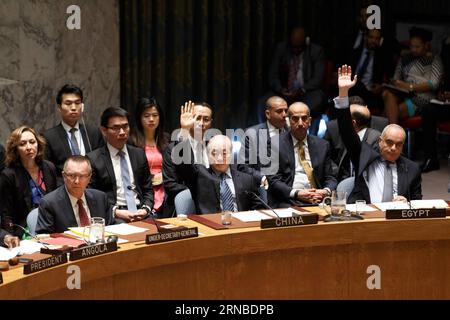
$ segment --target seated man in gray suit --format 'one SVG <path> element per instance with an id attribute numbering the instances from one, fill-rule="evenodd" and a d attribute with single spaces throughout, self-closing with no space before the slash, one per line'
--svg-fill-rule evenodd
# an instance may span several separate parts
<path id="1" fill-rule="evenodd" d="M 363 100 L 357 96 L 349 97 L 350 109 L 352 121 L 352 125 L 360 140 L 365 142 L 373 148 L 377 148 L 378 144 L 378 139 L 381 133 L 380 131 L 373 129 L 369 127 L 371 119 L 370 111 L 365 105 Z M 331 159 L 338 165 L 339 169 L 337 177 L 338 182 L 344 179 L 354 175 L 354 166 L 351 162 L 346 148 L 340 136 L 337 120 L 331 120 L 327 125 L 327 131 L 324 138 L 331 143 Z"/>
<path id="2" fill-rule="evenodd" d="M 90 225 L 90 217 L 100 217 L 105 219 L 105 225 L 109 225 L 114 223 L 111 207 L 108 203 L 107 195 L 102 191 L 91 189 L 86 189 L 91 177 L 92 171 L 90 162 L 88 158 L 84 156 L 70 156 L 65 162 L 62 173 L 65 184 L 43 197 L 39 206 L 39 212 L 36 230 L 36 234 L 45 233 L 60 233 L 65 231 L 70 227 L 82 227 Z"/>

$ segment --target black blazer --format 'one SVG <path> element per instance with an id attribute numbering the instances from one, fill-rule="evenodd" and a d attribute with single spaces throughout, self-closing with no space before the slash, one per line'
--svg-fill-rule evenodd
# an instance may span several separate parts
<path id="1" fill-rule="evenodd" d="M 196 211 L 198 214 L 217 213 L 221 212 L 220 203 L 220 180 L 214 172 L 212 168 L 207 169 L 202 165 L 183 165 L 183 170 L 187 170 L 186 174 L 193 183 L 191 188 L 190 188 L 194 202 L 196 206 Z M 259 185 L 251 175 L 237 170 L 236 165 L 230 165 L 230 171 L 235 189 L 236 201 L 238 211 L 244 211 L 263 208 L 263 204 L 253 195 L 245 193 L 248 191 L 258 194 Z"/>
<path id="2" fill-rule="evenodd" d="M 281 203 L 292 203 L 290 196 L 295 175 L 295 158 L 293 141 L 290 130 L 279 135 L 279 145 L 276 141 L 277 135 L 271 139 L 274 152 L 279 152 L 279 163 L 278 170 L 276 174 L 268 177 L 269 181 L 269 199 L 273 206 L 277 206 Z M 322 189 L 327 187 L 334 191 L 337 185 L 336 174 L 336 167 L 330 157 L 330 146 L 327 141 L 317 137 L 308 135 L 307 140 L 315 181 L 318 188 Z"/>
<path id="3" fill-rule="evenodd" d="M 105 145 L 91 152 L 87 155 L 91 162 L 92 170 L 92 177 L 89 186 L 94 189 L 100 190 L 106 193 L 110 204 L 115 205 L 117 201 L 117 185 L 113 167 L 108 147 Z M 138 195 L 142 205 L 146 205 L 151 208 L 153 208 L 154 198 L 150 172 L 146 156 L 144 150 L 127 144 L 127 148 L 134 177 L 134 179 Z"/>
<path id="4" fill-rule="evenodd" d="M 0 173 L 2 172 L 5 166 L 5 148 L 0 143 Z"/>
<path id="5" fill-rule="evenodd" d="M 22 236 L 23 232 L 20 228 L 7 226 L 11 222 L 26 227 L 26 219 L 29 212 L 33 209 L 31 192 L 28 183 L 29 175 L 23 166 L 20 163 L 19 165 L 5 168 L 0 176 L 0 209 L 2 220 L 2 227 L 9 232 L 20 237 Z M 44 159 L 39 165 L 39 166 L 43 173 L 43 177 L 46 188 L 46 193 L 49 193 L 57 188 L 57 178 L 55 166 L 50 162 Z"/>
<path id="6" fill-rule="evenodd" d="M 68 141 L 66 132 L 61 123 L 60 124 L 45 131 L 43 135 L 47 143 L 45 153 L 46 159 L 54 163 L 57 169 L 58 178 L 61 174 L 65 160 L 72 154 Z M 79 126 L 85 148 L 86 154 L 104 145 L 104 140 L 100 131 L 97 127 L 87 125 L 85 130 L 84 125 L 80 123 Z M 63 183 L 62 179 L 58 179 L 59 184 Z M 87 137 L 89 137 L 89 142 L 87 138 Z"/>
<path id="7" fill-rule="evenodd" d="M 60 187 L 48 194 L 42 199 L 40 204 L 37 224 L 36 229 L 36 234 L 47 233 L 61 233 L 65 231 L 70 227 L 76 227 L 78 226 L 68 194 L 64 186 L 60 186 Z M 105 225 L 114 224 L 114 219 L 112 215 L 112 206 L 109 205 L 107 197 L 105 193 L 98 190 L 86 189 L 85 192 L 86 201 L 90 211 L 91 217 L 101 217 L 105 219 Z"/>
<path id="8" fill-rule="evenodd" d="M 339 133 L 339 129 L 338 127 L 337 120 L 330 120 L 327 125 L 327 130 L 324 138 L 330 143 L 331 147 L 331 158 L 338 166 L 338 171 L 337 180 L 340 181 L 350 176 L 350 158 L 343 142 Z M 377 148 L 378 144 L 378 139 L 381 134 L 380 132 L 371 128 L 367 128 L 362 140 L 368 144 L 373 148 Z"/>
<path id="9" fill-rule="evenodd" d="M 341 136 L 350 156 L 351 160 L 355 167 L 355 183 L 354 188 L 347 200 L 348 203 L 353 203 L 358 199 L 364 200 L 371 204 L 370 193 L 363 174 L 371 164 L 372 162 L 381 157 L 379 151 L 375 150 L 366 143 L 359 140 L 359 138 L 351 125 L 351 118 L 349 108 L 343 109 L 336 109 L 339 128 Z M 398 180 L 398 194 L 405 197 L 410 200 L 422 199 L 421 184 L 421 172 L 418 164 L 402 156 L 400 156 L 396 162 L 397 166 Z"/>

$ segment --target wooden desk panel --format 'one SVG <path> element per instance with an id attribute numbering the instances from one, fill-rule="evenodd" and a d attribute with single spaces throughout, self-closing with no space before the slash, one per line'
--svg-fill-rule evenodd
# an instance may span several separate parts
<path id="1" fill-rule="evenodd" d="M 188 220 L 183 222 L 168 218 L 168 222 L 190 226 L 199 226 L 201 237 L 148 246 L 143 243 L 123 244 L 117 252 L 73 262 L 28 276 L 23 276 L 21 267 L 3 274 L 5 284 L 0 285 L 0 299 L 40 298 L 51 299 L 450 299 L 450 280 L 447 274 L 450 269 L 450 219 L 405 221 L 387 221 L 383 219 L 338 223 L 332 223 L 286 228 L 261 230 L 257 228 L 222 230 L 217 231 Z M 70 290 L 66 288 L 67 266 L 76 263 L 81 269 L 81 290 Z M 369 290 L 365 284 L 369 275 L 366 271 L 369 265 L 378 265 L 381 269 L 381 290 Z"/>

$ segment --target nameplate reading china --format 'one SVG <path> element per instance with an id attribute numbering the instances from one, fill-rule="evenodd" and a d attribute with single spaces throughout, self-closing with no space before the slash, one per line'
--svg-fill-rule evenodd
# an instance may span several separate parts
<path id="1" fill-rule="evenodd" d="M 67 256 L 64 252 L 64 254 L 56 255 L 43 259 L 24 265 L 23 273 L 26 274 L 30 274 L 50 268 L 56 266 L 66 263 L 67 263 Z"/>
<path id="2" fill-rule="evenodd" d="M 109 243 L 105 243 L 87 246 L 79 249 L 73 250 L 69 253 L 69 257 L 70 261 L 73 261 L 82 259 L 107 253 L 115 251 L 117 251 L 117 242 L 107 242 Z"/>
<path id="3" fill-rule="evenodd" d="M 146 240 L 146 244 L 153 244 L 162 242 L 166 242 L 176 240 L 195 237 L 198 237 L 198 230 L 197 226 L 192 228 L 187 228 L 183 230 L 173 231 L 162 232 L 154 234 L 146 235 L 145 242 Z"/>
<path id="4" fill-rule="evenodd" d="M 318 224 L 318 214 L 308 214 L 304 215 L 294 214 L 292 217 L 287 217 L 277 218 L 271 219 L 261 220 L 261 224 L 260 226 L 262 229 L 267 228 L 273 228 L 286 227 L 302 225 L 314 224 Z"/>
<path id="5" fill-rule="evenodd" d="M 431 209 L 398 209 L 386 210 L 386 219 L 414 219 L 435 218 L 446 218 L 446 209 L 444 208 L 439 209 L 433 208 Z"/>

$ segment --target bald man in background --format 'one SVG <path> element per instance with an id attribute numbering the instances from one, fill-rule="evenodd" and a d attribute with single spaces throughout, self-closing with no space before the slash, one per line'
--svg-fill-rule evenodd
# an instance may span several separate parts
<path id="1" fill-rule="evenodd" d="M 365 142 L 373 148 L 377 148 L 378 144 L 378 140 L 381 134 L 380 131 L 370 128 L 371 116 L 370 110 L 366 106 L 361 98 L 357 96 L 349 97 L 351 119 L 352 117 L 352 125 L 360 140 L 361 141 Z M 330 143 L 331 149 L 331 159 L 339 166 L 337 177 L 338 183 L 344 179 L 354 175 L 354 166 L 351 162 L 346 148 L 340 136 L 337 120 L 333 120 L 327 123 L 327 131 L 324 138 Z"/>
<path id="2" fill-rule="evenodd" d="M 290 130 L 280 134 L 279 139 L 279 144 L 275 136 L 271 141 L 272 152 L 279 152 L 279 163 L 277 173 L 268 177 L 269 181 L 269 199 L 271 204 L 276 207 L 287 207 L 294 205 L 315 204 L 321 202 L 323 198 L 330 195 L 332 190 L 336 190 L 337 182 L 335 175 L 337 169 L 330 157 L 330 145 L 326 140 L 307 134 L 312 120 L 308 106 L 301 102 L 297 102 L 290 105 L 288 111 L 288 115 L 290 123 Z"/>

